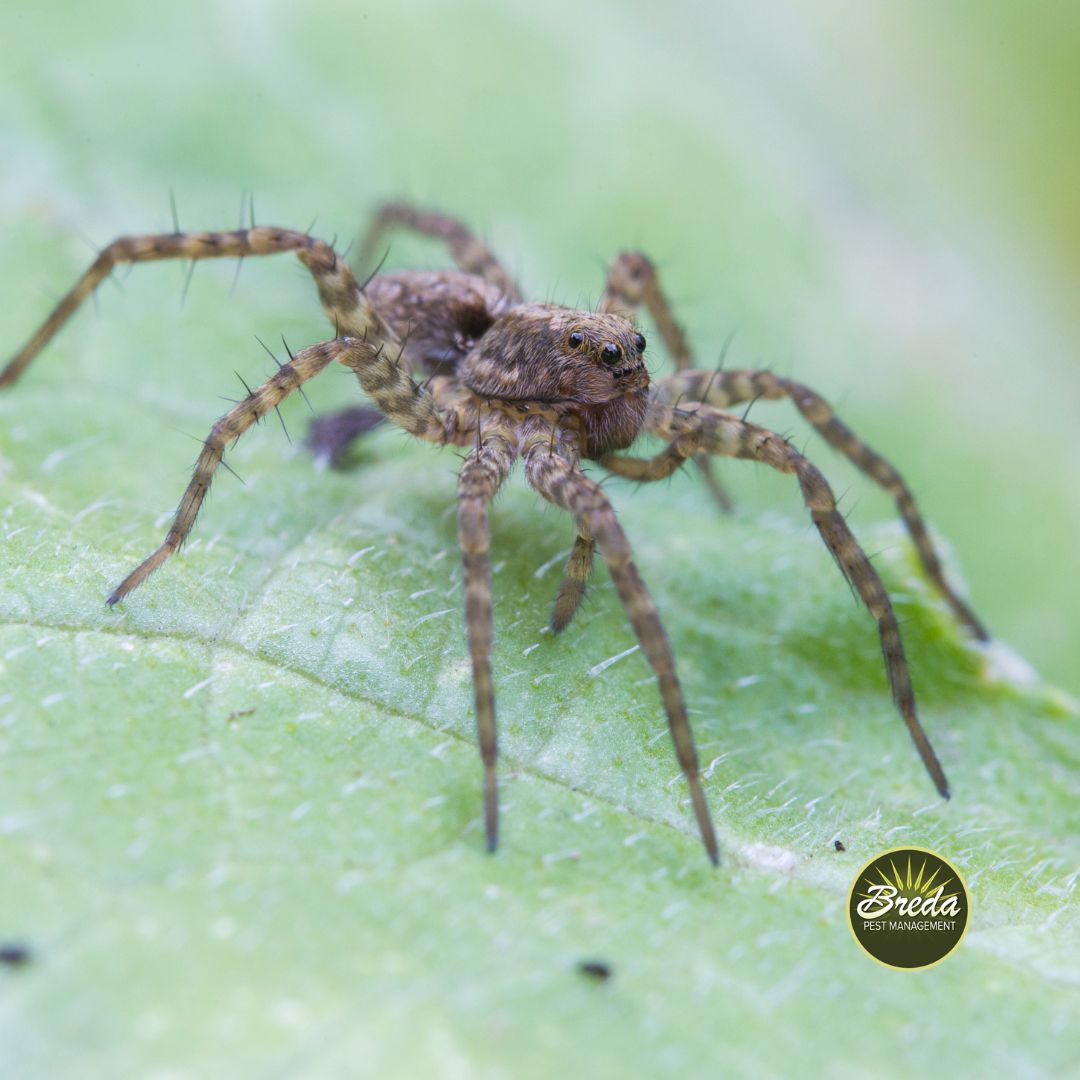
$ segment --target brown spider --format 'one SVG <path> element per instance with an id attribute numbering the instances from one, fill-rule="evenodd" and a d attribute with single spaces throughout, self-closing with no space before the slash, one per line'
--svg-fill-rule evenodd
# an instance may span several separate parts
<path id="1" fill-rule="evenodd" d="M 496 735 L 491 660 L 493 629 L 487 507 L 520 456 L 528 482 L 545 499 L 575 516 L 578 530 L 551 617 L 555 633 L 567 627 L 581 601 L 598 546 L 648 662 L 655 672 L 679 764 L 685 774 L 700 834 L 711 862 L 718 862 L 717 842 L 699 775 L 698 760 L 668 638 L 632 557 L 631 547 L 604 492 L 580 467 L 583 459 L 640 482 L 663 479 L 693 458 L 717 494 L 707 455 L 749 458 L 796 477 L 812 519 L 838 566 L 876 620 L 894 701 L 941 796 L 950 794 L 944 772 L 916 714 L 915 700 L 895 613 L 881 580 L 839 513 L 830 487 L 818 469 L 777 434 L 721 410 L 740 402 L 788 397 L 823 437 L 893 496 L 926 571 L 958 617 L 980 640 L 988 637 L 978 619 L 947 581 L 915 501 L 896 470 L 845 427 L 822 398 L 804 386 L 764 371 L 690 369 L 690 350 L 645 255 L 625 252 L 613 261 L 597 312 L 524 302 L 516 284 L 482 241 L 451 217 L 392 203 L 380 209 L 363 249 L 369 257 L 388 228 L 403 226 L 446 242 L 459 270 L 374 274 L 362 287 L 331 245 L 300 232 L 274 227 L 123 237 L 108 245 L 0 375 L 0 386 L 9 386 L 117 264 L 172 258 L 239 257 L 293 251 L 312 274 L 336 336 L 301 350 L 212 426 L 164 543 L 117 585 L 107 603 L 118 603 L 184 544 L 227 445 L 334 360 L 351 368 L 383 415 L 419 439 L 469 448 L 458 478 L 458 532 L 464 560 L 465 608 L 484 781 L 487 850 L 497 847 Z M 643 359 L 646 342 L 632 318 L 642 304 L 647 308 L 679 370 L 652 384 Z M 315 437 L 331 458 L 370 421 L 361 410 L 349 410 Z M 643 431 L 663 438 L 667 447 L 650 459 L 621 455 Z"/>

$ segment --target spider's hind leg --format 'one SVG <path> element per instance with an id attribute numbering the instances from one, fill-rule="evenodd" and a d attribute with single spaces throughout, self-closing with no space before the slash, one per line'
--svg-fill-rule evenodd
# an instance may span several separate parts
<path id="1" fill-rule="evenodd" d="M 464 224 L 454 217 L 441 213 L 422 210 L 406 203 L 395 202 L 380 205 L 361 245 L 355 264 L 364 272 L 371 272 L 380 254 L 379 248 L 386 234 L 393 228 L 407 228 L 424 236 L 444 240 L 458 268 L 467 272 L 478 275 L 497 287 L 507 299 L 515 303 L 521 300 L 521 291 L 513 278 L 486 244 Z"/>

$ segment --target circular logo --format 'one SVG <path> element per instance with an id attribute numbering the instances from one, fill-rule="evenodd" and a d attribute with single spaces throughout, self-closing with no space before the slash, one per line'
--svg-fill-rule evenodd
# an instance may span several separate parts
<path id="1" fill-rule="evenodd" d="M 969 909 L 968 892 L 959 872 L 939 855 L 926 849 L 905 847 L 887 851 L 877 856 L 860 871 L 851 888 L 848 904 L 849 922 L 856 941 L 871 957 L 890 967 L 905 969 L 923 968 L 938 963 L 958 945 L 967 928 Z"/>

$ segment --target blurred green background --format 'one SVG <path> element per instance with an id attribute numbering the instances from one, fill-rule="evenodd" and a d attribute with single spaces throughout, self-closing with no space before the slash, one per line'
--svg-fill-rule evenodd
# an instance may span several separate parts
<path id="1" fill-rule="evenodd" d="M 796 1060 L 829 1075 L 1048 1074 L 1077 1059 L 1076 722 L 1063 700 L 1021 694 L 967 648 L 927 593 L 885 499 L 780 405 L 755 404 L 751 418 L 789 433 L 826 470 L 895 592 L 926 718 L 961 795 L 939 805 L 888 706 L 872 631 L 814 542 L 793 484 L 745 464 L 723 463 L 741 514 L 719 521 L 689 478 L 616 497 L 676 644 L 726 858 L 712 875 L 689 825 L 647 669 L 633 656 L 598 681 L 585 667 L 626 650 L 629 635 L 605 577 L 565 649 L 536 637 L 566 525 L 514 485 L 496 511 L 499 694 L 504 724 L 504 845 L 495 860 L 479 854 L 477 774 L 461 631 L 451 562 L 453 462 L 382 431 L 349 474 L 318 476 L 272 425 L 242 441 L 232 457 L 248 487 L 223 476 L 191 546 L 120 612 L 105 612 L 100 598 L 161 530 L 221 396 L 268 369 L 253 335 L 302 345 L 327 334 L 308 279 L 289 259 L 247 263 L 231 295 L 232 266 L 200 266 L 182 310 L 183 266 L 145 267 L 107 287 L 0 405 L 0 613 L 0 934 L 24 934 L 41 955 L 0 998 L 0 1043 L 26 1075 L 470 1075 L 543 1075 L 587 1066 L 593 1074 L 788 1073 Z M 729 365 L 770 367 L 819 389 L 854 429 L 899 466 L 956 560 L 982 618 L 1049 680 L 1078 692 L 1080 471 L 1080 314 L 1080 8 L 1005 4 L 308 3 L 64 4 L 45 2 L 0 10 L 0 349 L 15 348 L 100 246 L 121 232 L 171 229 L 170 188 L 184 227 L 234 227 L 245 192 L 254 192 L 258 219 L 348 239 L 387 195 L 444 208 L 477 225 L 536 297 L 593 303 L 608 259 L 626 245 L 651 252 L 705 367 L 735 331 Z M 859 865 L 885 846 L 911 841 L 956 857 L 977 900 L 965 949 L 915 982 L 870 964 L 846 937 L 843 894 Z M 323 378 L 310 392 L 318 409 L 356 400 L 352 378 Z M 574 972 L 593 952 L 616 966 L 611 985 L 591 986 Z M 399 240 L 394 264 L 443 264 L 439 249 Z M 307 417 L 296 401 L 285 412 L 295 438 Z"/>
<path id="2" fill-rule="evenodd" d="M 831 398 L 849 422 L 902 468 L 931 520 L 954 543 L 974 600 L 989 626 L 1054 682 L 1080 691 L 1080 586 L 1074 543 L 1080 527 L 1080 378 L 1077 287 L 1080 276 L 1080 7 L 1040 4 L 1037 16 L 1015 3 L 785 4 L 284 3 L 82 6 L 47 2 L 6 6 L 1 16 L 4 264 L 9 290 L 4 341 L 17 342 L 50 294 L 67 286 L 10 237 L 34 218 L 51 230 L 46 247 L 84 252 L 80 234 L 100 245 L 119 232 L 169 227 L 168 191 L 175 191 L 184 225 L 231 226 L 243 190 L 255 191 L 260 219 L 350 237 L 378 199 L 401 195 L 453 211 L 483 230 L 535 295 L 573 303 L 596 299 L 604 261 L 622 246 L 639 245 L 657 258 L 704 365 L 714 361 L 728 332 L 737 332 L 729 364 L 767 366 L 799 378 Z M 828 467 L 857 523 L 889 515 L 889 504 L 811 438 L 809 451 Z M 743 506 L 795 505 L 785 483 L 727 468 Z M 762 408 L 754 417 L 804 437 L 792 414 Z"/>

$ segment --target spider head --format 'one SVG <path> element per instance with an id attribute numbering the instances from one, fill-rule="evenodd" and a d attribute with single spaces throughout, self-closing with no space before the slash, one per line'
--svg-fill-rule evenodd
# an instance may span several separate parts
<path id="1" fill-rule="evenodd" d="M 515 307 L 492 325 L 467 357 L 460 372 L 467 387 L 481 397 L 560 406 L 566 414 L 579 413 L 589 433 L 590 454 L 627 446 L 643 425 L 649 379 L 644 360 L 645 340 L 630 320 L 616 314 L 578 311 L 553 305 L 527 304 Z"/>

